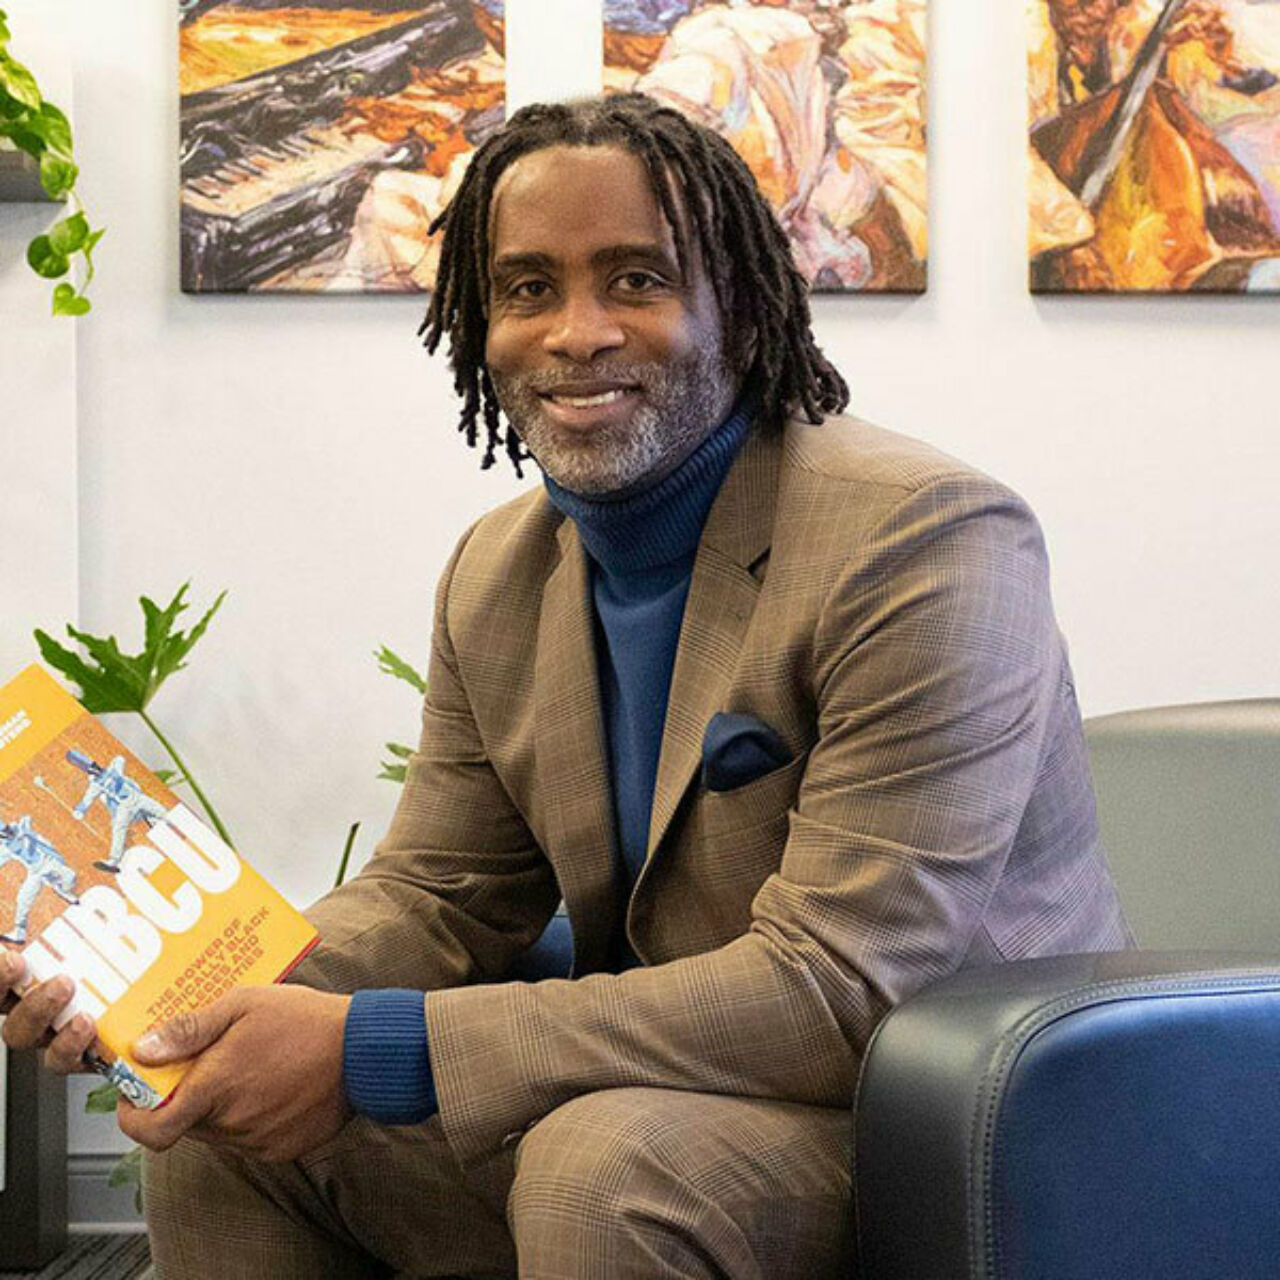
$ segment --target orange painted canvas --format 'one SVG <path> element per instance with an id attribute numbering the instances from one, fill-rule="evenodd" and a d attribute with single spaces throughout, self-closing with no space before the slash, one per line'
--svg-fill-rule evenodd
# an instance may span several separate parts
<path id="1" fill-rule="evenodd" d="M 428 237 L 427 227 L 455 192 L 472 152 L 505 118 L 504 0 L 180 0 L 181 280 L 186 292 L 419 292 L 433 287 L 441 237 Z"/>
<path id="2" fill-rule="evenodd" d="M 721 132 L 746 160 L 789 235 L 797 265 L 816 291 L 922 292 L 926 285 L 928 246 L 926 139 L 926 0 L 768 0 L 730 5 L 702 0 L 604 0 L 605 92 L 644 91 Z"/>
<path id="3" fill-rule="evenodd" d="M 1030 283 L 1036 292 L 1280 293 L 1280 0 L 1028 0 L 1030 128 Z"/>
<path id="4" fill-rule="evenodd" d="M 135 1105 L 155 1106 L 177 1086 L 184 1067 L 142 1068 L 130 1057 L 129 1046 L 146 1031 L 176 1014 L 205 1005 L 237 985 L 264 985 L 281 980 L 314 945 L 317 936 L 310 924 L 45 672 L 33 665 L 0 689 L 0 945 L 23 952 L 29 984 L 63 973 L 73 976 L 77 992 L 58 1025 L 83 1012 L 96 1019 L 98 1037 L 89 1061 Z"/>

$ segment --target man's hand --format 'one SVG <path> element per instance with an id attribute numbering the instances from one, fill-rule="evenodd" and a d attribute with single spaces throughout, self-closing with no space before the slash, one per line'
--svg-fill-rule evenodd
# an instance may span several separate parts
<path id="1" fill-rule="evenodd" d="M 119 1128 L 131 1139 L 155 1151 L 165 1150 L 186 1134 L 264 1162 L 281 1162 L 295 1159 L 336 1136 L 352 1114 L 343 1089 L 343 1038 L 349 998 L 290 985 L 236 990 L 204 1009 L 176 1017 L 134 1045 L 134 1056 L 142 1066 L 157 1066 L 189 1059 L 195 1060 L 169 1102 L 155 1111 L 137 1109 L 121 1100 L 118 1111 Z"/>
<path id="2" fill-rule="evenodd" d="M 61 1075 L 91 1070 L 83 1063 L 83 1055 L 96 1039 L 96 1025 L 86 1014 L 79 1014 L 58 1032 L 51 1025 L 70 1000 L 74 991 L 74 982 L 66 976 L 57 977 L 33 987 L 20 999 L 15 988 L 26 978 L 26 964 L 20 952 L 0 947 L 0 1015 L 5 1015 L 3 1037 L 4 1043 L 14 1050 L 45 1047 L 45 1066 Z"/>

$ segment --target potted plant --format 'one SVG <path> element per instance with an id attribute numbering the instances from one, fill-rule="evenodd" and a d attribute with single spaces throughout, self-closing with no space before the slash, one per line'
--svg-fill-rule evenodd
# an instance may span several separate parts
<path id="1" fill-rule="evenodd" d="M 91 303 L 84 294 L 94 274 L 93 251 L 106 229 L 92 229 L 76 189 L 79 170 L 74 160 L 72 127 L 65 113 L 44 98 L 32 72 L 9 51 L 10 33 L 5 12 L 0 9 L 0 157 L 11 156 L 38 175 L 39 185 L 49 200 L 69 203 L 72 210 L 28 244 L 27 259 L 34 272 L 45 278 L 60 281 L 53 290 L 52 307 L 53 314 L 76 316 L 89 312 Z M 25 187 L 14 181 L 9 199 L 30 199 L 35 193 L 34 182 Z M 11 164 L 0 167 L 0 173 L 16 171 L 18 166 Z M 71 274 L 75 264 L 79 283 L 63 278 Z"/>

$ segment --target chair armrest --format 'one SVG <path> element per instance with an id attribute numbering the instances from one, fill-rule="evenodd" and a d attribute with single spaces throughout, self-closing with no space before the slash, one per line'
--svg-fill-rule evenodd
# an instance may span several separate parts
<path id="1" fill-rule="evenodd" d="M 1135 951 L 1029 960 L 954 975 L 905 1002 L 886 1017 L 868 1045 L 856 1102 L 854 1195 L 857 1250 L 862 1280 L 1141 1280 L 1146 1277 L 1273 1279 L 1280 1251 L 1280 955 Z"/>

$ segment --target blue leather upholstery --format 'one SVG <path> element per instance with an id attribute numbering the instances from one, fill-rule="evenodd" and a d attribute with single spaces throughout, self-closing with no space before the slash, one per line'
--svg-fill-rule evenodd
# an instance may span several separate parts
<path id="1" fill-rule="evenodd" d="M 855 1146 L 855 1195 L 860 1272 L 865 1280 L 1164 1280 L 1258 1280 L 1280 1276 L 1280 957 L 1252 958 L 1235 953 L 1130 953 L 1028 961 L 955 976 L 907 1002 L 884 1020 L 868 1052 L 860 1085 Z"/>
<path id="2" fill-rule="evenodd" d="M 1077 1276 L 1091 1280 L 1136 1276 L 1275 1277 L 1280 1269 L 1280 983 L 1242 980 L 1200 983 L 1165 978 L 1101 1004 L 1087 1004 L 1029 1037 L 1006 1086 L 993 1141 L 991 1177 L 992 1249 L 996 1274 L 1023 1277 Z"/>

